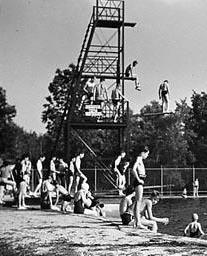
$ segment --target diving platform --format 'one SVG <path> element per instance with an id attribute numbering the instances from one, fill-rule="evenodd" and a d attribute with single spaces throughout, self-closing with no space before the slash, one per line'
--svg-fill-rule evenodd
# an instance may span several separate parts
<path id="1" fill-rule="evenodd" d="M 158 116 L 171 115 L 175 113 L 172 112 L 159 112 L 155 113 L 148 113 L 142 114 L 139 116 L 149 117 L 154 116 Z"/>

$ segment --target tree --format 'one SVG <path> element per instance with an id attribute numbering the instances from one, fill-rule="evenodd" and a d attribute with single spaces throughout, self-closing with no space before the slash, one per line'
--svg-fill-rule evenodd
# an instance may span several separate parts
<path id="1" fill-rule="evenodd" d="M 10 148 L 11 150 L 12 145 L 10 145 L 11 143 L 10 139 L 11 135 L 11 127 L 13 122 L 12 121 L 16 114 L 16 111 L 15 106 L 9 105 L 6 98 L 6 92 L 1 86 L 0 88 L 0 155 L 5 155 Z"/>
<path id="2" fill-rule="evenodd" d="M 187 166 L 189 162 L 192 157 L 192 153 L 190 152 L 188 142 L 183 132 L 186 127 L 180 126 L 182 120 L 184 122 L 188 115 L 187 109 L 184 116 L 185 103 L 183 102 L 177 105 L 177 109 L 173 115 L 158 115 L 146 116 L 143 114 L 152 113 L 157 113 L 161 112 L 161 107 L 157 101 L 152 101 L 151 103 L 145 106 L 141 110 L 141 115 L 135 117 L 137 118 L 132 118 L 131 131 L 131 136 L 132 146 L 134 150 L 139 144 L 145 144 L 149 145 L 150 149 L 150 156 L 147 161 L 148 165 L 154 167 L 162 165 L 169 166 Z M 136 157 L 136 152 L 131 153 Z"/>
<path id="3" fill-rule="evenodd" d="M 199 94 L 194 91 L 192 96 L 191 99 L 192 104 L 191 117 L 190 116 L 188 127 L 193 131 L 195 135 L 191 137 L 191 141 L 190 142 L 191 148 L 194 153 L 196 158 L 196 163 L 195 161 L 196 166 L 202 167 L 206 167 L 207 165 L 207 157 L 206 159 L 207 153 L 207 102 L 207 95 L 204 91 Z"/>

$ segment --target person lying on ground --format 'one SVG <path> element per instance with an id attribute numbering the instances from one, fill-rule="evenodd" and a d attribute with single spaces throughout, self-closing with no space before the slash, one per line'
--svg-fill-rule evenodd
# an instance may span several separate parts
<path id="1" fill-rule="evenodd" d="M 200 236 L 204 235 L 204 233 L 202 229 L 201 225 L 198 221 L 199 217 L 198 218 L 198 214 L 194 213 L 192 215 L 192 222 L 188 224 L 184 231 L 184 235 L 187 236 L 195 238 L 197 238 L 202 237 Z"/>

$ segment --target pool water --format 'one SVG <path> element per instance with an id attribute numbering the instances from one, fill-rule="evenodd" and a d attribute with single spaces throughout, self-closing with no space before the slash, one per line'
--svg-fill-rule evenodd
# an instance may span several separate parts
<path id="1" fill-rule="evenodd" d="M 207 198 L 195 198 L 197 199 L 189 198 L 186 199 L 182 198 L 169 198 L 160 200 L 158 204 L 153 207 L 153 215 L 157 217 L 168 217 L 170 221 L 168 225 L 163 225 L 162 223 L 158 223 L 159 232 L 168 234 L 173 235 L 183 235 L 183 231 L 187 225 L 191 222 L 191 217 L 193 213 L 197 213 L 199 216 L 199 221 L 201 224 L 202 228 L 205 233 L 207 232 Z M 114 218 L 119 218 L 119 204 L 105 204 L 106 216 Z"/>

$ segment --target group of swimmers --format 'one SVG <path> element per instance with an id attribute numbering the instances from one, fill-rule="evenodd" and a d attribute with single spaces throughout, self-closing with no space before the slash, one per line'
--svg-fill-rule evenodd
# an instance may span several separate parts
<path id="1" fill-rule="evenodd" d="M 3 200 L 6 189 L 9 185 L 11 187 L 11 191 L 18 202 L 18 209 L 25 209 L 25 197 L 39 197 L 41 193 L 43 187 L 43 183 L 46 176 L 50 175 L 53 181 L 57 183 L 67 190 L 69 195 L 71 193 L 71 189 L 74 182 L 74 192 L 77 192 L 80 181 L 85 182 L 87 181 L 87 177 L 82 173 L 81 168 L 81 161 L 84 156 L 83 151 L 73 156 L 69 164 L 65 163 L 62 158 L 52 157 L 49 164 L 49 172 L 43 172 L 43 163 L 46 159 L 44 155 L 40 156 L 36 163 L 35 175 L 38 182 L 37 186 L 35 187 L 34 191 L 31 191 L 31 187 L 32 165 L 28 154 L 24 154 L 24 156 L 14 164 L 7 161 L 0 161 L 0 204 L 4 204 L 4 200 Z"/>

